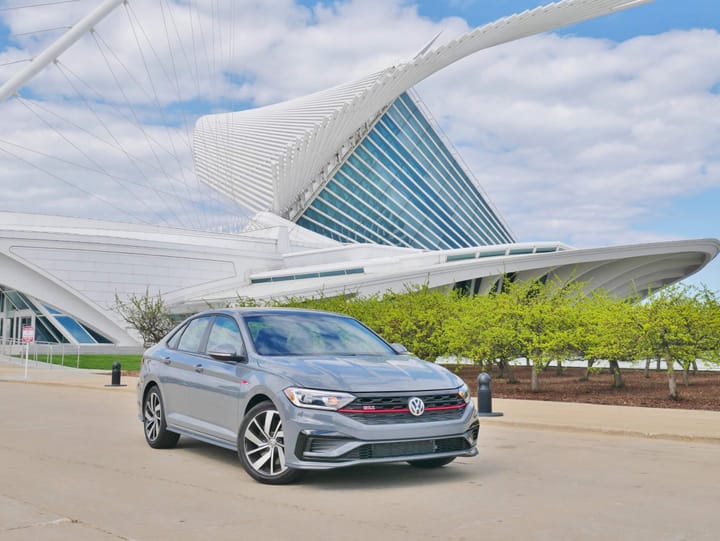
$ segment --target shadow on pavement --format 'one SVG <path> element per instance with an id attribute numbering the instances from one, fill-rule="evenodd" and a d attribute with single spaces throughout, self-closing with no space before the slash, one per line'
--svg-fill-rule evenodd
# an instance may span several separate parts
<path id="1" fill-rule="evenodd" d="M 467 480 L 469 460 L 474 462 L 477 458 L 462 458 L 446 466 L 436 469 L 415 468 L 404 462 L 344 467 L 331 470 L 308 471 L 297 483 L 306 488 L 322 489 L 363 490 L 377 488 L 406 487 L 416 485 L 440 484 Z M 242 471 L 236 452 L 182 436 L 175 451 L 203 457 Z"/>

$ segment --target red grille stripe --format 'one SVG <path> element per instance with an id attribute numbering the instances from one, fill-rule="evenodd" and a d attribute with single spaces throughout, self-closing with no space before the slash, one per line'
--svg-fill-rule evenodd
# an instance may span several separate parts
<path id="1" fill-rule="evenodd" d="M 343 409 L 337 410 L 341 413 L 359 413 L 364 414 L 387 413 L 405 413 L 409 412 L 409 408 L 403 408 L 401 409 L 377 409 L 373 410 L 351 409 Z M 464 408 L 467 404 L 463 404 L 459 405 L 445 406 L 433 407 L 429 407 L 425 408 L 424 412 L 432 411 L 451 410 L 456 409 L 460 409 Z"/>

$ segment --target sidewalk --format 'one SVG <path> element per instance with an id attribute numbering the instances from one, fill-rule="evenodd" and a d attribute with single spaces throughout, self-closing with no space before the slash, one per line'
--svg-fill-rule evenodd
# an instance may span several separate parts
<path id="1" fill-rule="evenodd" d="M 494 399 L 492 411 L 503 412 L 505 416 L 481 419 L 481 424 L 497 426 L 512 426 L 580 432 L 596 432 L 606 434 L 687 441 L 699 441 L 720 444 L 720 412 L 712 411 L 601 405 L 513 399 Z"/>
<path id="2" fill-rule="evenodd" d="M 27 379 L 25 379 L 25 360 L 6 356 L 0 355 L 0 382 L 15 382 L 33 384 L 66 385 L 88 388 L 101 388 L 110 383 L 110 371 L 77 369 L 72 367 L 49 364 L 45 362 L 28 360 Z M 137 378 L 123 378 L 122 383 L 130 385 L 129 379 L 133 379 L 132 384 L 133 389 Z"/>
<path id="3" fill-rule="evenodd" d="M 511 399 L 494 399 L 492 410 L 505 413 L 502 417 L 481 418 L 481 425 L 497 427 L 517 427 L 578 432 L 592 432 L 613 435 L 689 441 L 699 441 L 720 444 L 720 412 L 708 411 L 614 406 Z M 138 378 L 123 376 L 121 383 L 128 386 L 111 388 L 105 386 L 110 383 L 110 372 L 62 367 L 30 362 L 27 381 L 24 377 L 24 361 L 0 356 L 0 384 L 7 382 L 50 385 L 61 385 L 112 392 L 134 392 Z"/>

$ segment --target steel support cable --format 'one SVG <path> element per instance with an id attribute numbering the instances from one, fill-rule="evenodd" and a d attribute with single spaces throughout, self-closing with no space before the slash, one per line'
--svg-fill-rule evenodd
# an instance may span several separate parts
<path id="1" fill-rule="evenodd" d="M 126 8 L 133 32 L 135 34 L 135 24 L 142 34 L 160 69 L 168 83 L 172 86 L 177 86 L 177 76 L 174 81 L 165 68 L 165 62 L 160 58 L 139 18 L 130 4 L 126 4 Z M 189 150 L 192 152 L 191 138 L 186 128 L 187 139 L 186 144 Z M 142 49 L 142 45 L 139 44 L 139 38 L 135 37 L 139 49 Z M 181 109 L 185 123 L 187 127 L 187 119 L 184 115 L 184 111 Z M 145 57 L 141 51 L 144 63 L 146 61 Z M 146 70 L 148 69 L 146 64 Z"/>
<path id="2" fill-rule="evenodd" d="M 17 37 L 21 37 L 31 35 L 50 32 L 60 30 L 66 30 L 72 28 L 72 26 L 62 26 L 50 28 L 31 31 L 20 33 L 12 34 L 8 37 L 14 38 Z"/>
<path id="3" fill-rule="evenodd" d="M 214 12 L 213 20 L 218 22 L 215 25 L 216 30 L 217 44 L 214 50 L 216 51 L 217 59 L 217 64 L 221 70 L 224 65 L 224 37 L 223 32 L 222 17 L 220 17 L 220 7 L 219 0 L 213 0 Z M 221 87 L 218 93 L 218 102 L 222 105 L 225 101 L 225 108 L 227 111 L 227 99 L 224 92 L 223 93 Z M 214 72 L 217 73 L 217 67 Z M 214 80 L 218 80 L 217 76 Z"/>
<path id="4" fill-rule="evenodd" d="M 200 81 L 199 69 L 197 55 L 197 48 L 195 40 L 195 33 L 193 21 L 192 2 L 187 2 L 188 14 L 188 18 L 190 26 L 190 30 L 195 73 L 196 91 L 199 96 L 201 92 Z"/>
<path id="5" fill-rule="evenodd" d="M 148 188 L 145 184 L 131 179 L 127 177 L 120 176 L 109 172 L 105 173 L 101 170 L 76 162 L 56 156 L 16 143 L 0 138 L 0 144 L 15 147 L 29 153 L 35 154 L 42 157 L 50 159 L 88 171 L 106 174 L 123 182 L 135 185 L 141 188 Z M 165 196 L 179 199 L 183 198 L 174 192 L 157 189 L 157 191 Z"/>
<path id="6" fill-rule="evenodd" d="M 32 58 L 27 58 L 25 59 L 17 60 L 4 63 L 0 64 L 0 67 L 2 67 L 19 63 L 27 62 L 31 62 L 32 60 Z"/>
<path id="7" fill-rule="evenodd" d="M 217 16 L 219 11 L 216 0 L 211 0 L 210 4 L 211 12 L 211 44 L 212 60 L 207 64 L 212 66 L 212 72 L 210 75 L 212 83 L 212 102 L 220 104 L 223 99 L 219 96 L 217 70 L 217 61 L 218 51 L 222 52 L 222 43 L 217 43 L 220 30 L 216 30 L 216 21 L 220 18 Z M 224 160 L 225 171 L 229 174 L 229 182 L 234 182 L 234 169 L 231 165 L 229 152 L 225 152 L 221 156 Z M 214 135 L 216 148 L 221 148 L 220 139 L 220 129 L 215 128 Z M 230 141 L 231 124 L 225 121 L 225 134 L 227 141 Z M 215 117 L 215 122 L 220 122 L 220 117 Z"/>
<path id="8" fill-rule="evenodd" d="M 237 3 L 235 2 L 231 2 L 231 10 L 230 19 L 232 22 L 230 26 L 229 53 L 228 63 L 230 66 L 230 62 L 238 56 L 235 53 L 237 45 L 235 37 L 236 33 L 234 30 L 234 23 L 236 15 Z M 233 93 L 230 103 L 230 110 L 236 110 L 235 104 L 236 102 L 234 98 L 235 96 Z"/>
<path id="9" fill-rule="evenodd" d="M 176 20 L 173 14 L 169 0 L 166 0 L 167 4 L 168 16 L 170 20 L 175 31 L 175 35 L 177 39 L 179 46 L 188 68 L 192 68 L 191 67 L 190 59 L 185 48 Z M 199 89 L 199 81 L 196 81 L 196 85 L 197 85 Z M 161 8 L 162 6 L 162 0 L 161 1 Z M 188 70 L 192 73 L 191 69 Z M 179 80 L 178 83 L 179 86 Z"/>
<path id="10" fill-rule="evenodd" d="M 30 4 L 18 6 L 0 7 L 0 11 L 7 11 L 23 9 L 30 8 L 50 6 L 54 5 L 70 3 L 76 3 L 80 0 L 56 0 L 56 1 L 33 4 Z"/>
<path id="11" fill-rule="evenodd" d="M 106 66 L 110 72 L 119 90 L 135 121 L 135 125 L 143 135 L 148 143 L 148 146 L 154 157 L 157 162 L 160 169 L 167 178 L 170 178 L 154 148 L 151 141 L 151 138 L 140 122 L 136 112 L 125 92 L 109 62 L 109 61 L 98 41 L 98 37 L 93 29 L 91 34 L 102 56 Z M 175 212 L 169 206 L 168 208 L 179 224 L 181 221 Z"/>
<path id="12" fill-rule="evenodd" d="M 195 36 L 194 13 L 197 14 L 199 31 L 202 38 L 200 41 L 204 47 L 205 54 L 208 67 L 210 64 L 207 46 L 207 42 L 204 38 L 204 32 L 202 28 L 202 23 L 198 8 L 193 9 L 193 5 L 198 5 L 188 1 L 188 13 L 190 24 L 192 44 L 192 51 L 195 69 L 197 90 L 199 96 L 201 93 L 199 68 L 198 63 L 198 48 Z M 216 190 L 211 188 L 210 192 L 214 201 L 222 207 L 226 205 L 228 201 L 232 201 L 233 207 L 236 212 L 239 208 L 235 201 L 224 196 Z M 226 166 L 230 173 L 232 182 L 232 169 L 228 167 L 229 157 L 226 155 Z M 216 136 L 216 144 L 218 143 Z"/>
<path id="13" fill-rule="evenodd" d="M 98 168 L 104 175 L 113 180 L 131 196 L 135 199 L 139 199 L 143 206 L 158 218 L 163 220 L 162 216 L 156 213 L 142 198 L 138 198 L 135 193 L 124 184 L 113 177 L 102 165 L 92 158 L 83 150 L 37 112 L 29 104 L 25 99 L 18 96 L 16 99 L 28 110 L 50 129 L 54 132 L 75 149 L 89 162 Z M 56 115 L 58 118 L 63 119 L 61 115 Z"/>
<path id="14" fill-rule="evenodd" d="M 198 63 L 198 57 L 197 46 L 195 38 L 195 26 L 193 23 L 193 3 L 189 2 L 188 5 L 193 47 L 193 57 L 195 65 L 196 83 L 199 96 L 201 91 Z M 222 208 L 228 208 L 228 202 L 232 203 L 232 211 L 236 213 L 239 209 L 236 202 L 223 197 L 217 190 L 211 189 L 209 193 L 216 204 Z M 194 10 L 198 19 L 198 27 L 206 58 L 206 66 L 214 65 L 210 58 L 208 50 L 208 41 L 205 36 L 199 11 L 196 6 Z M 189 68 L 192 70 L 188 54 L 183 45 L 169 2 L 168 3 L 168 15 L 175 28 L 175 32 L 183 52 L 184 56 Z M 207 74 L 213 81 L 214 94 L 217 94 L 217 89 L 215 72 Z M 226 168 L 232 175 L 232 168 L 228 167 L 229 155 L 225 154 Z M 195 176 L 198 185 L 201 185 L 199 177 Z M 213 11 L 211 20 L 215 21 L 215 12 Z M 138 22 L 142 30 L 142 24 Z M 219 143 L 216 136 L 216 144 Z M 188 139 L 192 140 L 190 134 Z M 189 123 L 185 124 L 189 127 Z"/>
<path id="15" fill-rule="evenodd" d="M 213 75 L 209 70 L 211 63 L 210 53 L 208 47 L 208 41 L 205 36 L 205 32 L 203 27 L 201 14 L 197 8 L 196 11 L 198 14 L 198 25 L 200 32 L 200 40 L 203 45 L 203 47 L 205 54 L 205 64 L 208 69 L 208 76 L 211 77 Z"/>
<path id="16" fill-rule="evenodd" d="M 153 55 L 155 59 L 158 63 L 167 81 L 172 85 L 172 80 L 163 66 L 163 62 L 159 57 L 139 18 L 132 8 L 132 6 L 128 6 L 129 10 Z M 210 189 L 209 192 L 210 198 L 216 206 L 229 212 L 236 213 L 240 210 L 235 202 L 222 197 L 216 190 Z M 201 183 L 197 175 L 193 174 L 192 176 L 199 190 L 208 187 Z M 193 153 L 190 133 L 188 137 L 189 142 L 188 149 L 191 155 Z M 199 89 L 199 71 L 197 71 L 197 83 Z M 194 57 L 197 59 L 197 52 L 193 50 Z M 186 60 L 189 62 L 186 52 L 185 54 Z M 170 12 L 171 20 L 175 21 Z M 189 126 L 187 119 L 185 125 Z M 169 37 L 169 31 L 165 34 Z M 192 6 L 189 2 L 188 7 Z M 208 214 L 204 212 L 205 217 Z M 192 16 L 192 11 L 189 15 Z M 173 45 L 169 44 L 170 48 Z"/>
<path id="17" fill-rule="evenodd" d="M 140 174 L 149 182 L 149 179 L 143 170 L 138 164 L 144 165 L 158 172 L 163 173 L 155 164 L 151 163 L 129 153 L 115 136 L 102 118 L 97 113 L 83 93 L 79 91 L 69 78 L 68 73 L 89 89 L 96 94 L 97 99 L 102 101 L 103 97 L 78 76 L 67 66 L 58 61 L 56 64 L 65 78 L 76 93 L 94 115 L 98 121 L 113 140 L 114 144 L 109 142 L 90 132 L 81 126 L 68 122 L 75 127 L 84 131 L 101 142 L 122 153 L 133 163 Z M 107 105 L 117 113 L 117 117 L 128 122 L 133 122 L 131 118 L 122 113 L 119 108 L 111 104 Z M 171 175 L 170 179 L 182 182 L 179 178 Z M 48 110 L 49 113 L 54 114 L 53 112 Z"/>
<path id="18" fill-rule="evenodd" d="M 137 26 L 160 68 L 168 83 L 173 84 L 172 78 L 168 74 L 164 67 L 164 63 L 160 58 L 139 18 L 130 5 L 128 5 L 129 11 L 134 19 Z M 211 189 L 208 191 L 209 197 L 216 206 L 229 212 L 238 213 L 238 208 L 235 202 L 222 197 L 216 190 Z M 199 191 L 207 187 L 200 180 L 194 172 L 192 176 Z M 196 83 L 199 94 L 200 89 L 199 80 L 199 71 L 197 68 L 197 54 L 194 48 L 193 53 L 196 63 Z M 191 156 L 193 152 L 192 145 L 192 138 L 188 131 L 187 136 L 187 146 Z M 185 126 L 189 128 L 189 123 L 186 119 Z M 188 3 L 189 10 L 192 6 L 192 3 Z M 192 10 L 189 14 L 192 19 Z M 202 212 L 206 216 L 206 212 Z"/>
<path id="19" fill-rule="evenodd" d="M 213 91 L 213 98 L 215 101 L 219 101 L 219 97 L 217 78 L 214 74 L 217 74 L 217 55 L 216 32 L 216 8 L 215 10 L 216 0 L 211 0 L 210 4 L 211 10 L 211 30 L 212 62 L 211 64 L 212 70 L 211 74 Z"/>
<path id="20" fill-rule="evenodd" d="M 94 93 L 96 98 L 99 102 L 106 103 L 108 107 L 117 113 L 117 117 L 133 124 L 137 124 L 137 117 L 131 113 L 130 115 L 126 114 L 117 106 L 110 102 L 106 102 L 106 98 L 98 91 L 84 81 L 65 64 L 58 61 L 56 64 L 60 66 L 69 73 L 77 80 Z M 171 157 L 176 157 L 166 149 L 153 137 L 149 134 L 145 134 L 148 138 L 162 149 Z M 136 157 L 134 158 L 140 162 L 159 171 L 162 172 L 164 171 L 155 165 Z M 180 179 L 171 175 L 169 176 L 175 180 L 180 181 Z M 132 111 L 131 105 L 127 108 Z M 82 93 L 78 93 L 82 98 Z M 135 126 L 140 129 L 139 125 Z"/>
<path id="21" fill-rule="evenodd" d="M 131 113 L 133 120 L 127 118 L 128 121 L 135 121 L 138 127 L 142 127 L 142 124 L 137 116 L 135 109 L 130 102 L 108 60 L 97 40 L 101 42 L 119 65 L 146 97 L 149 102 L 152 102 L 152 98 L 132 74 L 127 67 L 119 58 L 112 49 L 97 32 L 92 32 L 94 37 L 107 66 L 111 73 Z M 178 158 L 158 140 L 145 132 L 145 134 L 150 140 L 156 144 L 159 149 L 172 158 Z"/>
<path id="22" fill-rule="evenodd" d="M 56 66 L 71 87 L 77 95 L 85 104 L 87 108 L 91 111 L 98 122 L 114 142 L 114 144 L 104 140 L 94 134 L 91 134 L 99 140 L 112 148 L 120 151 L 132 163 L 135 168 L 146 181 L 151 182 L 142 168 L 137 164 L 139 162 L 154 168 L 154 164 L 149 164 L 131 155 L 117 138 L 104 120 L 91 105 L 88 99 L 78 89 L 65 71 L 72 72 L 68 67 L 63 65 L 59 62 L 56 62 Z M 129 120 L 123 115 L 119 113 L 119 117 L 125 120 Z M 80 127 L 79 128 L 84 130 L 84 128 Z M 73 73 L 76 78 L 78 77 Z"/>
<path id="23" fill-rule="evenodd" d="M 141 57 L 142 61 L 153 95 L 155 105 L 160 113 L 172 151 L 176 158 L 178 164 L 182 164 L 172 136 L 170 130 L 164 109 L 160 104 L 159 99 L 152 75 L 147 63 L 146 58 L 139 41 L 136 30 L 131 17 L 127 4 L 125 4 L 126 11 L 138 51 Z M 180 172 L 183 184 L 189 200 L 192 201 L 192 195 L 185 176 L 185 169 L 181 167 Z M 193 208 L 192 204 L 189 208 Z"/>
<path id="24" fill-rule="evenodd" d="M 139 220 L 144 223 L 148 224 L 149 222 L 121 208 L 99 195 L 83 188 L 38 165 L 28 161 L 19 155 L 12 152 L 4 148 L 0 147 L 0 152 L 3 152 L 30 166 L 35 168 L 77 190 L 84 193 L 92 198 L 96 199 L 122 213 L 135 219 Z"/>
<path id="25" fill-rule="evenodd" d="M 175 86 L 179 103 L 183 103 L 184 99 L 178 74 L 178 67 L 173 50 L 170 33 L 167 20 L 166 11 L 163 0 L 160 0 L 160 9 L 169 53 L 171 62 L 172 70 L 175 80 Z M 185 112 L 184 108 L 179 108 L 183 117 L 185 130 L 189 141 L 192 139 L 189 131 L 189 122 Z M 207 214 L 201 206 L 202 217 L 207 225 Z M 178 41 L 182 49 L 182 41 L 179 37 Z M 169 4 L 167 10 L 170 10 Z"/>

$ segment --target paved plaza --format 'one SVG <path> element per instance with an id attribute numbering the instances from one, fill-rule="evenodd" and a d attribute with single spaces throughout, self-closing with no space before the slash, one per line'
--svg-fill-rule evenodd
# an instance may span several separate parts
<path id="1" fill-rule="evenodd" d="M 177 449 L 158 451 L 146 446 L 136 415 L 133 378 L 123 378 L 124 388 L 106 388 L 110 375 L 33 367 L 27 382 L 18 364 L 0 360 L 0 534 L 1 540 L 93 540 L 276 539 L 353 540 L 417 539 L 588 540 L 715 540 L 720 532 L 717 498 L 720 478 L 720 413 L 497 400 L 494 405 L 506 416 L 481 422 L 480 457 L 459 459 L 449 467 L 425 472 L 402 464 L 309 473 L 299 484 L 281 487 L 258 485 L 243 472 L 235 453 L 183 438 Z"/>

